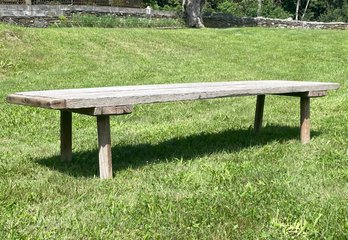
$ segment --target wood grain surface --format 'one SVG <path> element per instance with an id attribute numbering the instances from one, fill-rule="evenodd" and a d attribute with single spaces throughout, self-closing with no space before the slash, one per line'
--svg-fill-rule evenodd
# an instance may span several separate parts
<path id="1" fill-rule="evenodd" d="M 215 98 L 239 96 L 262 95 L 270 94 L 305 93 L 310 96 L 312 92 L 317 92 L 338 89 L 340 84 L 335 83 L 313 82 L 290 81 L 272 80 L 261 80 L 259 81 L 245 81 L 223 82 L 190 83 L 172 84 L 143 85 L 131 86 L 111 87 L 76 89 L 54 90 L 43 91 L 21 92 L 8 95 L 7 100 L 10 103 L 41 107 L 55 109 L 72 109 L 104 107 L 130 105 L 146 103 L 168 102 L 172 101 L 191 100 Z"/>

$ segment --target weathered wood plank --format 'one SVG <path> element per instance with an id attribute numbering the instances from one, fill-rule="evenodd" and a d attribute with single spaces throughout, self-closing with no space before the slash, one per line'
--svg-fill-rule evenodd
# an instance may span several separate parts
<path id="1" fill-rule="evenodd" d="M 310 98 L 308 97 L 301 97 L 300 104 L 300 135 L 301 141 L 304 145 L 305 144 L 310 142 Z"/>
<path id="2" fill-rule="evenodd" d="M 58 100 L 66 104 L 57 104 L 41 105 L 47 107 L 59 109 L 69 109 L 88 108 L 112 106 L 129 105 L 133 105 L 143 103 L 150 103 L 202 99 L 226 97 L 256 95 L 297 93 L 310 92 L 318 92 L 336 89 L 340 86 L 335 83 L 306 82 L 286 81 L 240 81 L 238 82 L 221 82 L 178 84 L 167 84 L 103 88 L 85 89 L 78 89 L 56 90 L 33 92 L 24 92 L 11 95 L 14 97 L 30 99 L 21 104 L 33 105 L 37 98 L 50 98 L 54 101 Z M 7 100 L 12 103 L 18 103 L 10 98 Z"/>
<path id="3" fill-rule="evenodd" d="M 102 93 L 100 94 L 116 93 L 114 92 L 120 93 L 125 92 L 129 93 L 136 92 L 140 92 L 156 90 L 168 90 L 175 89 L 175 90 L 191 88 L 192 89 L 196 89 L 202 87 L 206 88 L 213 87 L 226 86 L 233 85 L 233 87 L 242 87 L 246 85 L 250 85 L 251 83 L 260 82 L 258 81 L 236 81 L 232 82 L 215 82 L 193 83 L 166 84 L 144 85 L 123 86 L 111 87 L 88 88 L 76 89 L 49 90 L 44 91 L 40 91 L 22 92 L 22 94 L 27 95 L 49 96 L 48 97 L 54 96 L 63 97 L 82 96 L 88 94 L 97 94 Z M 266 84 L 270 84 L 277 81 L 262 81 Z"/>
<path id="4" fill-rule="evenodd" d="M 107 115 L 119 115 L 128 114 L 132 113 L 133 109 L 133 106 L 131 105 L 128 105 L 124 106 L 120 106 L 104 107 L 88 108 L 76 109 L 68 110 L 76 113 L 83 114 L 92 116 Z"/>
<path id="5" fill-rule="evenodd" d="M 71 161 L 72 157 L 72 113 L 67 111 L 61 111 L 60 120 L 60 131 L 61 151 L 61 160 L 64 161 Z"/>
<path id="6" fill-rule="evenodd" d="M 309 97 L 313 98 L 318 97 L 323 97 L 327 95 L 327 91 L 313 91 L 309 92 L 298 92 L 292 93 L 278 94 L 275 95 L 279 95 L 286 96 L 303 97 Z"/>
<path id="7" fill-rule="evenodd" d="M 97 117 L 98 141 L 99 149 L 99 160 L 100 178 L 104 179 L 111 178 L 112 178 L 112 166 L 111 145 L 110 124 L 110 117 L 106 115 L 101 115 Z"/>
<path id="8" fill-rule="evenodd" d="M 134 92 L 142 92 L 150 90 L 158 90 L 163 91 L 173 89 L 177 90 L 182 88 L 186 89 L 189 88 L 193 89 L 202 88 L 231 87 L 236 88 L 247 88 L 251 86 L 254 88 L 260 88 L 269 86 L 287 88 L 290 92 L 294 92 L 294 89 L 290 89 L 293 87 L 301 87 L 300 92 L 305 91 L 324 90 L 328 90 L 335 87 L 339 84 L 332 83 L 314 82 L 288 81 L 272 80 L 263 80 L 261 81 L 243 81 L 221 82 L 188 83 L 172 84 L 141 85 L 128 86 L 108 87 L 92 88 L 76 89 L 54 90 L 41 91 L 27 92 L 23 92 L 24 95 L 34 95 L 50 97 L 55 96 L 62 97 L 83 96 L 87 94 L 92 94 L 99 93 L 103 94 L 107 93 Z"/>
<path id="9" fill-rule="evenodd" d="M 12 94 L 7 96 L 6 100 L 10 103 L 22 105 L 27 105 L 35 107 L 50 108 L 64 109 L 66 107 L 64 99 L 57 99 L 48 97 L 44 97 L 36 96 L 35 97 L 31 96 L 27 96 L 19 94 Z"/>
<path id="10" fill-rule="evenodd" d="M 216 93 L 227 91 L 232 95 L 236 94 L 237 95 L 243 94 L 248 95 L 277 93 L 281 94 L 283 93 L 325 91 L 319 89 L 329 87 L 317 84 L 311 85 L 303 85 L 297 83 L 293 84 L 278 82 L 273 83 L 261 81 L 264 83 L 262 84 L 258 83 L 250 84 L 250 82 L 242 84 L 233 84 L 227 83 L 223 84 L 219 83 L 215 85 L 198 84 L 194 87 L 190 84 L 187 86 L 173 87 L 157 85 L 157 88 L 154 87 L 146 89 L 142 89 L 135 85 L 133 89 L 125 90 L 121 90 L 124 88 L 117 89 L 110 91 L 103 88 L 99 89 L 82 89 L 77 93 L 69 89 L 65 90 L 34 92 L 22 93 L 20 94 L 27 95 L 38 96 L 67 99 L 67 100 L 82 99 L 91 99 L 119 97 L 149 97 L 159 95 L 164 95 L 200 93 L 206 93 L 218 92 Z"/>
<path id="11" fill-rule="evenodd" d="M 263 117 L 264 107 L 265 99 L 265 95 L 258 95 L 257 98 L 255 114 L 254 125 L 254 131 L 255 133 L 259 133 L 261 128 L 262 128 Z"/>

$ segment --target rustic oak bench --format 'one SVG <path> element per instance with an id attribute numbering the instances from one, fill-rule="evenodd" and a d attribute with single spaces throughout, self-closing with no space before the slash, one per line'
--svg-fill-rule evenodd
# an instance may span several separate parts
<path id="1" fill-rule="evenodd" d="M 169 84 L 93 88 L 21 92 L 8 95 L 6 100 L 10 103 L 60 110 L 61 114 L 61 159 L 69 162 L 72 158 L 72 112 L 94 116 L 97 118 L 98 141 L 99 147 L 99 165 L 101 178 L 112 178 L 111 136 L 110 135 L 110 115 L 118 115 L 131 113 L 135 104 L 153 103 L 188 100 L 206 99 L 215 98 L 257 95 L 254 125 L 254 129 L 256 133 L 261 129 L 264 109 L 265 95 L 280 95 L 300 97 L 300 138 L 302 143 L 308 143 L 310 140 L 310 98 L 325 96 L 327 91 L 339 88 L 339 84 L 331 83 L 267 80 L 268 81 L 245 81 Z"/>

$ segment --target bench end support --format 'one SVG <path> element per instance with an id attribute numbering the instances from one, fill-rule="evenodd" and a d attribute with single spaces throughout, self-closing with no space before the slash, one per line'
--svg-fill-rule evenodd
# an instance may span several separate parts
<path id="1" fill-rule="evenodd" d="M 72 159 L 72 113 L 67 111 L 61 111 L 60 116 L 60 130 L 61 150 L 61 160 L 64 161 L 71 161 Z"/>
<path id="2" fill-rule="evenodd" d="M 265 95 L 258 95 L 257 98 L 255 114 L 254 125 L 254 131 L 255 133 L 259 133 L 262 127 L 263 117 L 264 107 L 265 99 Z"/>
<path id="3" fill-rule="evenodd" d="M 107 115 L 101 115 L 97 117 L 98 141 L 99 149 L 99 160 L 100 178 L 103 179 L 107 179 L 112 178 L 112 166 L 111 145 L 110 124 L 110 117 Z"/>
<path id="4" fill-rule="evenodd" d="M 301 97 L 300 104 L 300 133 L 301 143 L 304 144 L 309 143 L 310 141 L 310 98 L 308 97 Z"/>

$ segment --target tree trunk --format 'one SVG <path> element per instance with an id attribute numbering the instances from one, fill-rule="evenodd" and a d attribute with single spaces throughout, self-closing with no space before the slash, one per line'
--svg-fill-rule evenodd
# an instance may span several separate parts
<path id="1" fill-rule="evenodd" d="M 257 17 L 260 17 L 261 16 L 262 6 L 262 0 L 258 0 L 258 6 L 257 13 Z"/>
<path id="2" fill-rule="evenodd" d="M 189 27 L 193 27 L 200 28 L 204 27 L 202 17 L 202 7 L 204 3 L 205 0 L 184 0 L 183 2 L 183 6 L 187 24 Z"/>
<path id="3" fill-rule="evenodd" d="M 303 20 L 306 12 L 308 8 L 310 1 L 311 0 L 307 0 L 307 3 L 302 16 L 301 19 L 302 20 Z"/>
<path id="4" fill-rule="evenodd" d="M 301 0 L 297 0 L 296 9 L 295 20 L 298 20 L 299 13 L 300 1 Z"/>

